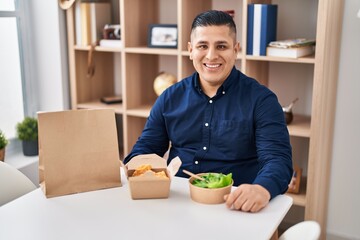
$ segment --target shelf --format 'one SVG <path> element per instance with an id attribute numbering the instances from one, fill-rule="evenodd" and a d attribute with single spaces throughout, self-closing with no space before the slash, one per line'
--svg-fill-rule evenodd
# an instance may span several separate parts
<path id="1" fill-rule="evenodd" d="M 190 56 L 190 53 L 187 51 L 181 51 L 181 55 L 184 56 Z"/>
<path id="2" fill-rule="evenodd" d="M 165 55 L 172 55 L 177 56 L 178 54 L 178 50 L 176 49 L 158 48 L 139 47 L 129 47 L 124 49 L 126 53 L 130 53 L 145 54 Z"/>
<path id="3" fill-rule="evenodd" d="M 95 51 L 102 52 L 119 52 L 123 51 L 123 48 L 118 48 L 104 47 L 96 46 L 95 49 Z M 75 50 L 84 51 L 89 51 L 91 47 L 89 46 L 75 46 L 74 48 Z"/>
<path id="4" fill-rule="evenodd" d="M 333 0 L 303 1 L 280 1 L 231 0 L 224 5 L 224 1 L 201 1 L 181 0 L 161 1 L 135 0 L 131 1 L 113 0 L 117 4 L 115 21 L 122 23 L 121 39 L 126 43 L 123 48 L 95 47 L 96 61 L 95 75 L 90 79 L 86 77 L 88 54 L 92 46 L 76 46 L 74 11 L 71 7 L 67 12 L 67 28 L 69 52 L 69 69 L 72 105 L 73 109 L 84 108 L 88 109 L 111 108 L 123 119 L 121 136 L 123 141 L 121 155 L 127 155 L 140 136 L 157 96 L 153 90 L 153 80 L 161 70 L 171 72 L 181 79 L 191 75 L 195 70 L 187 48 L 192 19 L 200 12 L 213 8 L 240 9 L 235 19 L 240 30 L 239 39 L 242 50 L 237 55 L 236 68 L 268 87 L 270 82 L 276 91 L 280 93 L 279 99 L 288 99 L 292 94 L 305 99 L 306 109 L 311 109 L 311 113 L 300 112 L 294 115 L 292 123 L 287 125 L 290 136 L 298 139 L 300 143 L 292 148 L 298 152 L 304 153 L 303 162 L 307 169 L 306 176 L 311 183 L 306 187 L 306 178 L 301 185 L 299 194 L 285 193 L 292 197 L 295 205 L 304 208 L 304 220 L 313 219 L 321 223 L 323 234 L 326 230 L 326 198 L 329 173 L 323 169 L 329 169 L 328 153 L 333 141 L 331 137 L 333 129 L 334 102 L 336 90 L 339 42 L 338 33 L 341 29 L 341 18 L 342 1 Z M 279 5 L 278 37 L 287 38 L 297 35 L 308 37 L 316 37 L 316 54 L 298 58 L 293 58 L 246 55 L 247 37 L 247 5 L 251 3 L 274 3 Z M 163 24 L 169 22 L 178 23 L 178 48 L 147 48 L 148 36 L 148 25 L 156 23 Z M 105 104 L 100 102 L 100 98 L 120 91 L 124 97 L 124 104 Z M 288 86 L 281 86 L 282 82 L 296 74 L 300 77 L 287 82 Z M 308 14 L 310 18 L 302 18 L 303 14 Z M 282 91 L 277 91 L 278 86 Z"/>
<path id="5" fill-rule="evenodd" d="M 288 126 L 289 133 L 291 136 L 304 137 L 309 138 L 311 130 L 310 132 L 311 119 L 309 116 L 299 115 L 295 114 L 293 120 Z"/>
<path id="6" fill-rule="evenodd" d="M 123 50 L 123 48 L 119 48 L 107 47 L 103 47 L 97 46 L 96 48 L 95 46 L 95 51 L 104 52 L 122 52 Z"/>
<path id="7" fill-rule="evenodd" d="M 91 102 L 81 103 L 77 104 L 77 108 L 80 109 L 114 109 L 115 111 L 115 113 L 122 114 L 123 112 L 123 106 L 121 103 L 117 104 L 106 104 L 99 101 L 93 101 Z"/>
<path id="8" fill-rule="evenodd" d="M 145 105 L 134 109 L 130 109 L 126 111 L 127 115 L 138 117 L 142 117 L 146 118 L 150 115 L 150 111 L 152 106 L 150 105 Z"/>
<path id="9" fill-rule="evenodd" d="M 313 55 L 308 56 L 304 57 L 296 58 L 297 59 L 292 58 L 278 57 L 260 56 L 245 55 L 247 60 L 266 61 L 278 62 L 297 63 L 301 63 L 314 64 L 315 62 L 315 56 Z"/>
<path id="10" fill-rule="evenodd" d="M 74 50 L 87 51 L 89 51 L 90 50 L 90 46 L 74 46 Z"/>

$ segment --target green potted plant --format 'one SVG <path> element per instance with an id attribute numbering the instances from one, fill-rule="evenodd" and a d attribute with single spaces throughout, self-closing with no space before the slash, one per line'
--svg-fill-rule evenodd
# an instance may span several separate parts
<path id="1" fill-rule="evenodd" d="M 3 132 L 0 129 L 0 161 L 4 161 L 5 155 L 5 147 L 7 146 L 8 142 L 8 141 Z"/>
<path id="2" fill-rule="evenodd" d="M 22 141 L 23 154 L 26 156 L 34 156 L 38 155 L 38 123 L 36 118 L 29 117 L 25 117 L 23 121 L 18 123 L 17 123 L 16 127 L 17 135 L 18 139 Z"/>

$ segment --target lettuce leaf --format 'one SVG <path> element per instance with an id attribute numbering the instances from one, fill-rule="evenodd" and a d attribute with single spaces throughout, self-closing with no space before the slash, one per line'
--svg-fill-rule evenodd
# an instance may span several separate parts
<path id="1" fill-rule="evenodd" d="M 205 180 L 202 181 L 202 180 L 195 179 L 192 183 L 193 185 L 204 188 L 219 188 L 227 186 L 231 184 L 232 182 L 232 173 L 227 174 L 227 175 L 220 173 L 207 173 L 202 176 Z"/>

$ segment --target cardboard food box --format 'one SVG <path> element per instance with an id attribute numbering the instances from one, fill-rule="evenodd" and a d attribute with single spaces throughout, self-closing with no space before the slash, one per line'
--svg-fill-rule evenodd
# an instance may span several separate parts
<path id="1" fill-rule="evenodd" d="M 167 167 L 167 161 L 155 154 L 146 154 L 144 155 L 139 155 L 131 159 L 131 160 L 125 167 L 125 172 L 128 180 L 129 186 L 130 191 L 132 199 L 138 199 L 161 198 L 168 198 L 170 190 L 171 181 L 179 169 L 181 165 L 181 161 L 179 157 L 173 158 Z M 141 166 L 146 164 L 150 164 L 152 172 L 148 172 L 146 172 L 140 176 L 132 176 L 136 169 Z M 167 178 L 156 176 L 153 172 L 157 172 L 162 172 L 160 171 L 164 171 L 167 177 Z"/>

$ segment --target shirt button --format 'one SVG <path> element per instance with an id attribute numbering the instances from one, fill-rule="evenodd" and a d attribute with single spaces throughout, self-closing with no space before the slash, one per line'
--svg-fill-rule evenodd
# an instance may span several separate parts
<path id="1" fill-rule="evenodd" d="M 225 92 L 225 91 L 223 91 L 222 93 L 224 96 Z"/>
<path id="2" fill-rule="evenodd" d="M 195 161 L 196 166 L 199 162 L 197 161 Z"/>
<path id="3" fill-rule="evenodd" d="M 209 103 L 212 103 L 214 101 L 210 100 L 209 99 Z"/>
<path id="4" fill-rule="evenodd" d="M 208 127 L 210 125 L 207 123 L 205 123 L 205 126 Z"/>
<path id="5" fill-rule="evenodd" d="M 208 148 L 205 146 L 204 145 L 203 150 L 206 150 Z"/>

